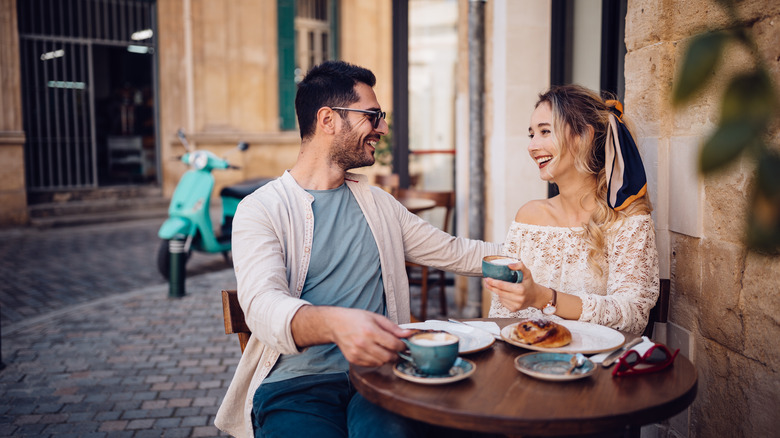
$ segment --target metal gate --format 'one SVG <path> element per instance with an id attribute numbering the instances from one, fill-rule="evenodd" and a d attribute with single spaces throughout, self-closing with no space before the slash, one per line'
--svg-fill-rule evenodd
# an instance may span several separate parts
<path id="1" fill-rule="evenodd" d="M 99 85 L 106 71 L 96 71 L 96 57 L 106 52 L 106 47 L 138 53 L 154 53 L 156 26 L 154 1 L 134 0 L 17 0 L 22 82 L 22 97 L 24 128 L 26 135 L 25 155 L 26 179 L 29 191 L 50 191 L 97 187 L 99 183 L 100 161 L 98 153 L 99 140 L 96 109 L 96 76 Z M 155 60 L 152 55 L 152 80 L 157 81 L 153 73 Z"/>

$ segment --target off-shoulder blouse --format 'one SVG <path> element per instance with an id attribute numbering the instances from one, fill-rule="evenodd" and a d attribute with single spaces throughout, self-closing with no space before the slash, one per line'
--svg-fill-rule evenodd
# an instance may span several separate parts
<path id="1" fill-rule="evenodd" d="M 579 320 L 598 324 L 634 333 L 641 333 L 647 324 L 648 316 L 658 297 L 659 280 L 658 259 L 653 221 L 650 215 L 635 215 L 618 222 L 605 233 L 605 256 L 598 262 L 604 274 L 600 275 L 588 263 L 588 248 L 584 238 L 584 228 L 578 227 L 574 228 L 532 225 L 515 222 L 511 224 L 503 249 L 504 255 L 520 259 L 530 270 L 535 282 L 568 294 L 576 295 L 582 299 L 582 312 Z M 497 296 L 493 294 L 489 316 L 527 318 L 544 316 L 539 309 L 529 308 L 516 312 L 511 312 L 498 301 Z"/>

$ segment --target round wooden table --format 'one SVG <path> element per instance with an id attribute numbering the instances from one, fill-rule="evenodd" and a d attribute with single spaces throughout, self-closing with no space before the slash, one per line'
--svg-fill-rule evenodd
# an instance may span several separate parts
<path id="1" fill-rule="evenodd" d="M 605 369 L 598 365 L 596 373 L 583 379 L 564 382 L 554 382 L 539 380 L 521 373 L 514 368 L 514 358 L 529 351 L 498 340 L 490 349 L 464 357 L 473 361 L 477 368 L 474 374 L 465 380 L 442 385 L 425 385 L 409 382 L 394 375 L 390 363 L 378 368 L 352 367 L 350 371 L 351 379 L 358 391 L 368 400 L 398 414 L 432 424 L 463 430 L 510 435 L 556 436 L 600 433 L 649 424 L 666 419 L 682 411 L 694 401 L 697 390 L 697 372 L 692 362 L 678 354 L 673 366 L 655 373 L 612 378 L 612 368 Z M 518 321 L 513 319 L 492 319 L 502 326 Z M 636 336 L 627 334 L 627 341 Z"/>
<path id="2" fill-rule="evenodd" d="M 431 209 L 436 207 L 436 202 L 430 199 L 422 198 L 398 198 L 399 202 L 411 212 L 415 214 L 419 213 L 423 211 Z"/>

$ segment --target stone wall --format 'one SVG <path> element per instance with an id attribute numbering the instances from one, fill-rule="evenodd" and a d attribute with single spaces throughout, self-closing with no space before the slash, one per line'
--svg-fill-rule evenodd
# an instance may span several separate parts
<path id="1" fill-rule="evenodd" d="M 640 145 L 655 160 L 657 172 L 650 175 L 659 240 L 662 276 L 672 279 L 670 318 L 668 343 L 683 345 L 683 352 L 694 361 L 699 372 L 699 393 L 689 411 L 662 425 L 662 432 L 672 436 L 708 437 L 717 436 L 776 436 L 780 427 L 780 349 L 776 347 L 780 332 L 780 257 L 770 257 L 749 252 L 741 242 L 745 214 L 752 178 L 752 162 L 744 158 L 713 177 L 699 178 L 696 170 L 699 146 L 717 123 L 720 97 L 729 74 L 744 68 L 748 55 L 737 48 L 730 48 L 721 67 L 704 93 L 683 109 L 675 110 L 670 105 L 671 88 L 691 36 L 705 29 L 720 29 L 728 26 L 728 17 L 715 2 L 706 0 L 656 2 L 655 0 L 629 1 L 626 22 L 626 109 L 639 129 Z M 780 83 L 780 4 L 772 1 L 746 0 L 738 3 L 738 10 L 754 37 L 776 83 Z"/>

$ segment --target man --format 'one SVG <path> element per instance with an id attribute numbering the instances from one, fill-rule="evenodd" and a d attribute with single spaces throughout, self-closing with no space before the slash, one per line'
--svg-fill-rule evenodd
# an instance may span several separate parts
<path id="1" fill-rule="evenodd" d="M 378 366 L 395 360 L 404 345 L 399 339 L 411 333 L 397 326 L 410 320 L 409 291 L 404 259 L 468 275 L 479 275 L 482 256 L 500 252 L 500 245 L 452 237 L 410 213 L 388 193 L 366 184 L 366 178 L 346 171 L 373 164 L 374 146 L 389 129 L 373 90 L 376 78 L 369 70 L 343 62 L 329 61 L 313 68 L 298 86 L 296 106 L 302 142 L 298 159 L 292 168 L 242 201 L 233 222 L 233 256 L 240 303 L 252 335 L 214 423 L 221 429 L 235 436 L 298 436 L 309 431 L 324 436 L 412 436 L 420 432 L 419 424 L 378 408 L 357 395 L 348 378 L 348 365 Z"/>

